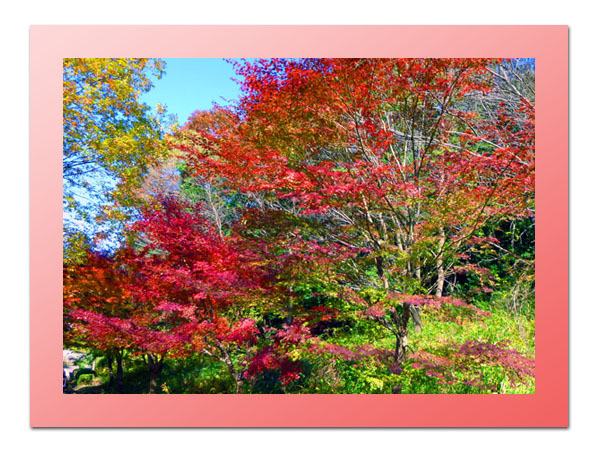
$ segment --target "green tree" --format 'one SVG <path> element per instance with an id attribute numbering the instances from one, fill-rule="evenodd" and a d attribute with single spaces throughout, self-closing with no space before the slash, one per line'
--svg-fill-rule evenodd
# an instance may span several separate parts
<path id="1" fill-rule="evenodd" d="M 96 58 L 88 59 L 70 58 L 64 60 L 63 73 L 63 175 L 68 185 L 81 187 L 87 175 L 92 173 L 115 176 L 127 180 L 138 176 L 147 165 L 148 157 L 156 147 L 156 139 L 161 136 L 159 124 L 149 113 L 150 108 L 139 100 L 141 94 L 150 90 L 152 86 L 151 77 L 160 78 L 164 72 L 164 62 L 154 59 L 110 59 Z"/>
<path id="2" fill-rule="evenodd" d="M 160 78 L 164 73 L 165 62 L 157 59 L 69 58 L 63 61 L 63 203 L 65 211 L 65 236 L 82 233 L 92 238 L 111 227 L 98 224 L 100 218 L 113 220 L 117 222 L 125 218 L 122 207 L 134 206 L 138 200 L 136 194 L 150 168 L 156 165 L 167 153 L 166 146 L 162 143 L 164 110 L 159 108 L 158 114 L 153 115 L 150 107 L 140 101 L 140 96 L 152 88 L 152 80 Z M 77 246 L 69 245 L 66 250 L 77 253 Z M 119 206 L 107 215 L 108 206 Z M 80 244 L 85 240 L 77 239 Z"/>

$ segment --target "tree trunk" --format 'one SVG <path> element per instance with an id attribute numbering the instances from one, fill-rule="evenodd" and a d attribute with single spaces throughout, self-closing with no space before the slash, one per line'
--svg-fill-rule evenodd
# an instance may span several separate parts
<path id="1" fill-rule="evenodd" d="M 408 344 L 408 340 L 406 330 L 404 330 L 396 336 L 396 341 L 394 357 L 394 362 L 397 364 L 403 363 L 405 361 L 406 357 Z"/>
<path id="2" fill-rule="evenodd" d="M 396 340 L 394 356 L 394 364 L 401 364 L 406 360 L 408 344 L 408 324 L 410 316 L 410 305 L 404 303 L 401 307 L 400 313 L 398 310 L 400 307 L 394 308 L 392 316 L 395 323 L 397 332 L 395 334 Z"/>
<path id="3" fill-rule="evenodd" d="M 162 367 L 163 356 L 154 356 L 150 354 L 146 354 L 144 357 L 144 361 L 147 363 L 150 377 L 149 382 L 149 394 L 155 394 L 157 390 L 157 379 L 161 371 Z"/>
<path id="4" fill-rule="evenodd" d="M 158 371 L 154 369 L 151 369 L 150 372 L 149 390 L 149 394 L 155 394 L 157 390 L 157 383 Z"/>
<path id="5" fill-rule="evenodd" d="M 242 394 L 243 384 L 241 374 L 237 371 L 228 351 L 221 345 L 219 345 L 219 349 L 220 349 L 223 355 L 223 360 L 227 366 L 230 373 L 235 382 L 236 386 L 236 394 Z"/>
<path id="6" fill-rule="evenodd" d="M 232 375 L 235 376 L 236 380 L 236 394 L 241 394 L 243 390 L 243 382 L 240 378 L 240 375 L 236 373 Z"/>
<path id="7" fill-rule="evenodd" d="M 106 354 L 109 377 L 109 390 L 113 388 L 114 386 L 113 364 L 113 360 L 112 355 L 108 354 L 107 355 Z"/>
<path id="8" fill-rule="evenodd" d="M 285 324 L 289 326 L 292 325 L 294 316 L 293 313 L 293 301 L 290 293 L 290 296 L 287 305 L 287 316 L 285 320 Z"/>
<path id="9" fill-rule="evenodd" d="M 410 312 L 413 320 L 415 332 L 420 333 L 422 329 L 422 324 L 420 308 L 418 305 L 411 305 L 410 308 Z"/>
<path id="10" fill-rule="evenodd" d="M 445 280 L 445 271 L 443 261 L 443 248 L 445 244 L 445 234 L 443 229 L 440 229 L 441 236 L 438 251 L 436 262 L 437 276 L 436 293 L 436 297 L 441 298 L 443 295 L 443 291 Z"/>
<path id="11" fill-rule="evenodd" d="M 116 372 L 116 384 L 117 392 L 122 394 L 124 385 L 123 378 L 123 357 L 122 350 L 118 350 L 116 354 L 117 371 Z"/>
<path id="12" fill-rule="evenodd" d="M 384 289 L 387 290 L 389 289 L 389 282 L 385 274 L 384 265 L 383 259 L 380 257 L 376 257 L 375 260 L 376 269 L 379 277 L 382 281 Z"/>

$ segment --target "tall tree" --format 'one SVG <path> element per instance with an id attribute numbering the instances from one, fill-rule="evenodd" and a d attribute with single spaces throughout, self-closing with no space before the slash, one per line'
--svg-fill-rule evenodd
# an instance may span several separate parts
<path id="1" fill-rule="evenodd" d="M 474 233 L 485 225 L 507 218 L 527 215 L 533 199 L 533 103 L 524 101 L 516 109 L 500 104 L 497 112 L 486 118 L 465 107 L 468 95 L 484 96 L 493 91 L 494 81 L 490 69 L 501 61 L 481 59 L 323 59 L 293 60 L 271 59 L 238 65 L 244 94 L 237 108 L 215 114 L 215 126 L 208 126 L 185 150 L 188 165 L 204 178 L 267 200 L 257 204 L 260 208 L 284 210 L 297 217 L 320 225 L 313 235 L 355 249 L 369 249 L 355 260 L 346 286 L 372 307 L 376 301 L 384 307 L 384 314 L 376 318 L 396 336 L 395 360 L 401 362 L 406 358 L 410 317 L 418 317 L 418 305 L 431 300 L 403 301 L 403 295 L 417 295 L 445 298 L 447 272 L 459 263 L 462 249 L 480 244 Z"/>

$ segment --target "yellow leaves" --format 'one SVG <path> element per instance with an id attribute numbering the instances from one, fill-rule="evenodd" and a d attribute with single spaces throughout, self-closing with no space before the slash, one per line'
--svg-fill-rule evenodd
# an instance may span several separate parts
<path id="1" fill-rule="evenodd" d="M 86 259 L 87 251 L 89 247 L 89 241 L 83 233 L 79 232 L 74 232 L 67 230 L 63 230 L 63 258 L 66 266 L 71 265 L 75 266 L 84 263 Z"/>
<path id="2" fill-rule="evenodd" d="M 303 352 L 298 348 L 294 348 L 294 349 L 288 352 L 287 355 L 288 356 L 293 360 L 298 360 L 302 358 Z"/>
<path id="3" fill-rule="evenodd" d="M 160 115 L 165 114 L 167 110 L 165 106 L 159 103 L 157 103 L 156 108 L 157 113 Z"/>
<path id="4" fill-rule="evenodd" d="M 377 378 L 371 377 L 365 377 L 366 380 L 371 386 L 372 387 L 379 390 L 379 389 L 383 389 L 384 385 L 384 384 L 383 380 Z"/>
<path id="5" fill-rule="evenodd" d="M 93 219 L 89 212 L 89 201 L 102 203 L 101 207 L 113 201 L 117 204 L 105 210 L 101 220 L 120 221 L 128 220 L 127 208 L 136 205 L 139 201 L 136 196 L 149 169 L 168 157 L 168 148 L 162 140 L 165 127 L 169 125 L 164 107 L 160 107 L 156 116 L 152 115 L 149 107 L 138 101 L 140 94 L 152 88 L 152 77 L 159 77 L 164 71 L 164 62 L 152 59 L 67 58 L 63 60 L 63 165 L 64 193 L 69 210 L 76 212 L 86 223 Z"/>

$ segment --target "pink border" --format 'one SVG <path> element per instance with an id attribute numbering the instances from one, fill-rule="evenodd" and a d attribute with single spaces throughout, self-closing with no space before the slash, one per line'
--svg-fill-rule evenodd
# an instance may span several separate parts
<path id="1" fill-rule="evenodd" d="M 30 129 L 31 297 L 30 301 L 31 375 L 30 421 L 32 427 L 465 427 L 568 427 L 568 28 L 564 26 L 32 26 L 30 32 Z M 532 395 L 282 395 L 157 395 L 114 395 L 68 396 L 61 393 L 58 365 L 61 360 L 62 336 L 61 296 L 62 292 L 62 179 L 60 150 L 62 145 L 62 57 L 272 57 L 276 56 L 297 57 L 535 57 L 537 74 L 536 160 L 537 244 L 537 322 L 536 393 Z"/>

